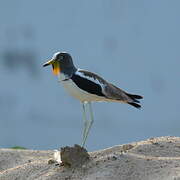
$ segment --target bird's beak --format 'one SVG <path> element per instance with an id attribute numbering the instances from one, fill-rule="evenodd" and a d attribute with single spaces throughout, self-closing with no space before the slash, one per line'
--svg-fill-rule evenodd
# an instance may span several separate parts
<path id="1" fill-rule="evenodd" d="M 53 70 L 53 74 L 56 75 L 60 74 L 60 63 L 59 62 L 54 60 L 55 59 L 52 59 L 43 64 L 43 67 L 45 67 L 49 65 L 52 65 Z"/>
<path id="2" fill-rule="evenodd" d="M 55 60 L 52 59 L 43 64 L 43 67 L 45 67 L 51 64 L 53 64 L 53 61 Z"/>

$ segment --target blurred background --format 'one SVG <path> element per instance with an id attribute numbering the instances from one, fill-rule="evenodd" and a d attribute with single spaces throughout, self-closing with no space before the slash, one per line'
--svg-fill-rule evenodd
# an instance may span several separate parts
<path id="1" fill-rule="evenodd" d="M 68 51 L 72 56 L 76 66 L 97 73 L 116 85 L 131 93 L 139 94 L 144 96 L 142 103 L 143 108 L 139 110 L 125 104 L 113 103 L 93 103 L 95 121 L 88 138 L 86 147 L 91 151 L 119 144 L 132 142 L 156 136 L 165 136 L 169 135 L 180 136 L 180 49 L 180 1 L 158 0 L 147 1 L 139 0 L 135 1 L 125 0 L 78 0 L 74 1 L 62 0 L 45 1 L 9 0 L 0 0 L 0 122 L 0 147 L 5 148 L 17 145 L 32 149 L 56 149 L 62 146 L 80 143 L 82 139 L 82 108 L 79 102 L 68 95 L 57 81 L 57 78 L 52 75 L 51 68 L 42 68 L 42 64 L 58 51 Z"/>

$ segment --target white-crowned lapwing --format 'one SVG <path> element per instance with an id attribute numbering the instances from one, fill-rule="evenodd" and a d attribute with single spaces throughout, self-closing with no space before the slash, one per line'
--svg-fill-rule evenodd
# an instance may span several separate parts
<path id="1" fill-rule="evenodd" d="M 94 73 L 85 70 L 79 69 L 78 69 L 74 66 L 73 61 L 71 55 L 65 52 L 58 52 L 53 55 L 52 59 L 47 62 L 43 65 L 44 67 L 52 64 L 53 72 L 56 76 L 57 75 L 59 80 L 67 91 L 73 96 L 79 100 L 82 104 L 83 110 L 84 125 L 83 132 L 82 146 L 84 146 L 89 132 L 94 120 L 93 115 L 91 103 L 93 101 L 102 101 L 115 102 L 126 103 L 133 106 L 137 108 L 141 108 L 140 102 L 136 99 L 142 99 L 143 97 L 138 95 L 130 94 L 126 92 L 112 84 L 108 82 L 98 75 Z M 90 118 L 88 120 L 87 113 L 88 109 L 89 111 Z"/>

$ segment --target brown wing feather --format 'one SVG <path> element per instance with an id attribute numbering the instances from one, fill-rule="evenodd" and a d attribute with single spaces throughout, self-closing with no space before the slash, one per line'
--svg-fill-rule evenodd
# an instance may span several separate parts
<path id="1" fill-rule="evenodd" d="M 111 98 L 109 99 L 116 100 L 122 102 L 127 103 L 139 109 L 141 108 L 141 105 L 137 103 L 141 103 L 136 99 L 140 99 L 144 98 L 142 96 L 129 94 L 124 91 L 121 89 L 117 87 L 112 84 L 108 83 L 106 87 L 105 85 L 104 92 L 105 95 L 106 93 L 106 97 Z"/>
<path id="2" fill-rule="evenodd" d="M 104 88 L 103 92 L 107 98 L 115 100 L 118 100 L 124 102 L 132 102 L 132 100 L 126 93 L 126 92 L 110 83 L 107 83 L 105 87 Z"/>

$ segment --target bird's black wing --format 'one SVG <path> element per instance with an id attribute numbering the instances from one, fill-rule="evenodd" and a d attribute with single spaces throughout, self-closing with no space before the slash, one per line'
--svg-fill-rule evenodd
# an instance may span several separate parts
<path id="1" fill-rule="evenodd" d="M 81 89 L 91 94 L 93 94 L 98 96 L 105 97 L 104 93 L 103 95 L 102 84 L 102 79 L 100 80 L 97 76 L 96 74 L 86 71 L 82 70 L 78 70 L 76 73 L 75 72 L 71 78 L 74 83 Z"/>

